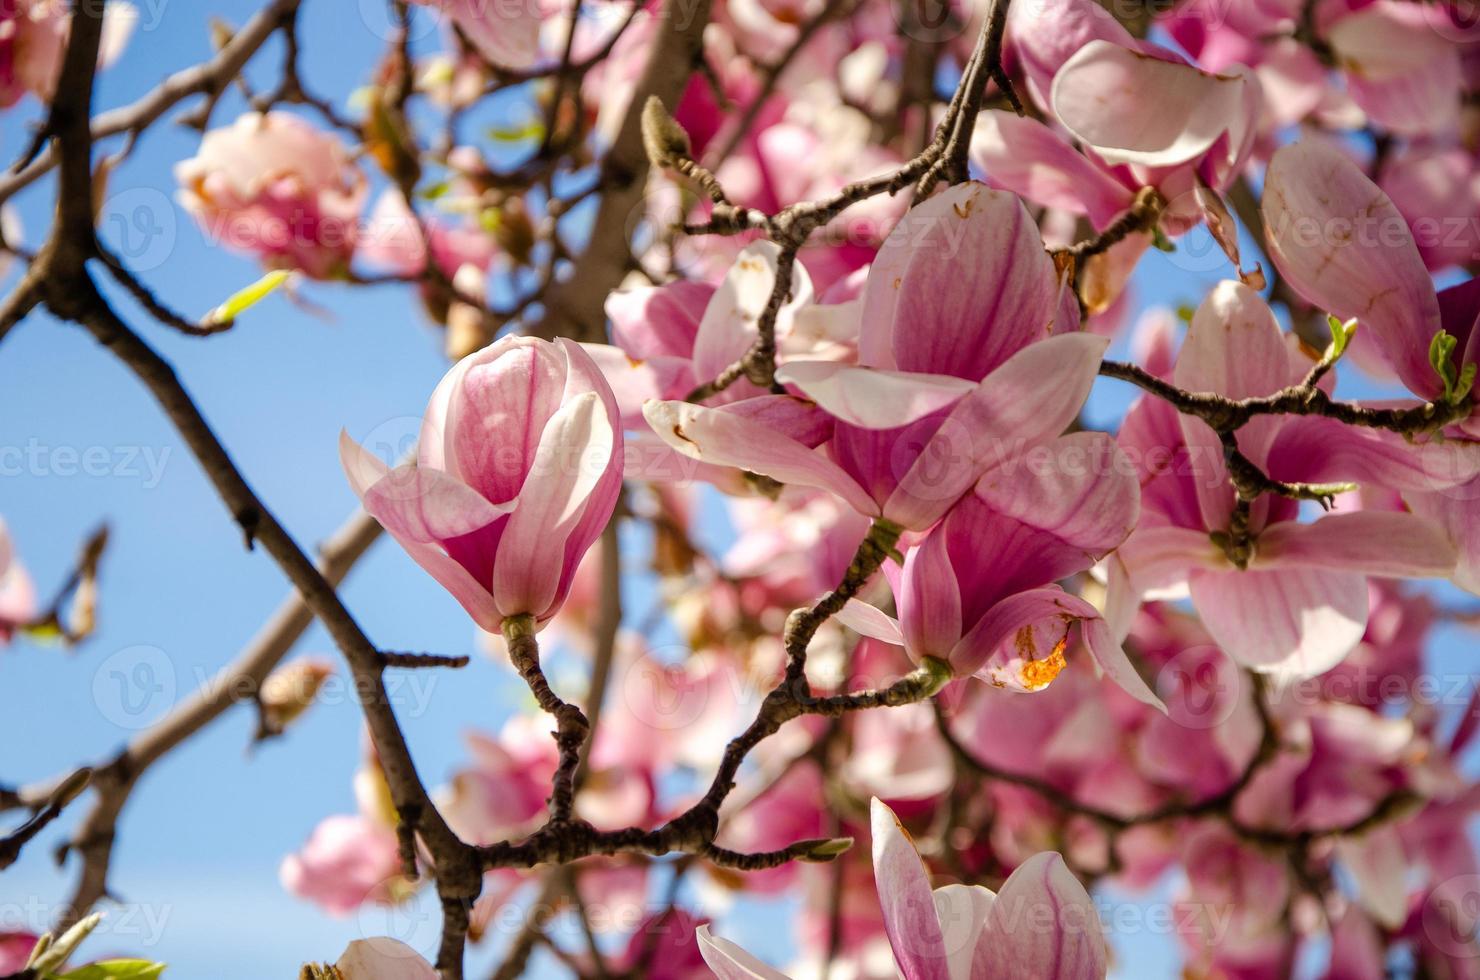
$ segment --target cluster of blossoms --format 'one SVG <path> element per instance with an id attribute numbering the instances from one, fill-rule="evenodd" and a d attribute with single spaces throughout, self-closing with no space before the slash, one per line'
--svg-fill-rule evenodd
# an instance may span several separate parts
<path id="1" fill-rule="evenodd" d="M 1480 798 L 1466 763 L 1480 725 L 1480 691 L 1466 666 L 1451 684 L 1433 660 L 1434 636 L 1461 617 L 1441 596 L 1480 592 L 1480 285 L 1480 34 L 1457 2 L 1190 0 L 1131 24 L 1091 0 L 955 3 L 956 35 L 926 38 L 883 1 L 716 0 L 681 96 L 645 117 L 652 167 L 617 264 L 634 272 L 604 299 L 606 331 L 499 332 L 547 295 L 499 313 L 486 304 L 494 273 L 557 283 L 571 209 L 631 175 L 569 193 L 591 150 L 633 143 L 638 100 L 674 2 L 416 0 L 442 16 L 447 47 L 419 60 L 395 47 L 362 95 L 366 120 L 351 124 L 296 92 L 323 120 L 272 104 L 209 131 L 176 171 L 180 201 L 215 241 L 316 281 L 414 283 L 457 360 L 429 397 L 413 459 L 385 461 L 343 433 L 339 461 L 364 510 L 465 610 L 495 662 L 513 664 L 540 704 L 467 739 L 467 763 L 428 797 L 448 833 L 484 856 L 528 845 L 531 861 L 488 861 L 461 925 L 474 943 L 498 939 L 510 910 L 541 903 L 587 927 L 578 949 L 537 934 L 577 976 L 1099 979 L 1120 952 L 1112 894 L 1159 906 L 1190 977 L 1278 980 L 1314 961 L 1328 978 L 1480 976 L 1480 862 L 1467 829 Z M 368 745 L 354 780 L 356 812 L 326 817 L 280 865 L 284 888 L 336 916 L 411 902 L 446 869 L 395 797 L 391 759 Z M 0 9 L 0 102 L 50 91 L 68 23 L 39 2 Z M 500 134 L 541 148 L 516 176 L 454 125 L 482 98 L 539 78 L 529 131 Z M 1210 240 L 1220 273 L 1180 311 L 1136 309 L 1137 269 Z M 403 943 L 370 938 L 304 976 L 345 980 L 436 980 L 439 971 Z M 799 898 L 786 974 L 728 938 L 750 901 Z M 278 735 L 306 708 L 330 669 L 317 660 L 282 668 L 259 698 L 265 732 Z M 36 616 L 32 587 L 0 523 L 0 643 Z M 613 622 L 613 570 L 645 551 L 658 611 Z M 535 636 L 595 680 L 582 713 L 553 693 Z M 446 112 L 446 145 L 420 153 L 407 103 L 415 97 Z M 1091 429 L 1107 374 L 1139 388 L 1111 432 Z M 0 935 L 0 974 L 25 968 L 35 937 Z M 1337 398 L 1352 381 L 1388 386 L 1381 401 Z M 937 106 L 935 76 L 962 77 L 958 100 Z M 537 169 L 553 145 L 576 159 L 567 172 Z"/>
<path id="2" fill-rule="evenodd" d="M 432 396 L 416 461 L 391 470 L 345 439 L 343 466 L 369 512 L 490 632 L 521 615 L 580 638 L 600 597 L 588 548 L 613 510 L 622 476 L 658 534 L 653 560 L 692 651 L 678 664 L 656 661 L 636 634 L 622 636 L 619 669 L 635 680 L 610 699 L 575 813 L 600 830 L 652 825 L 679 815 L 689 800 L 664 791 L 664 773 L 715 766 L 721 738 L 744 724 L 734 693 L 781 674 L 780 620 L 835 585 L 873 541 L 891 555 L 814 642 L 813 683 L 844 692 L 924 667 L 944 688 L 936 702 L 858 714 L 845 729 L 819 724 L 759 747 L 755 789 L 721 815 L 720 846 L 760 852 L 831 832 L 871 838 L 878 904 L 846 886 L 869 862 L 842 856 L 841 897 L 821 886 L 834 870 L 796 864 L 713 878 L 724 890 L 810 895 L 796 935 L 804 974 L 831 958 L 860 976 L 1103 976 L 1108 962 L 1095 908 L 1073 875 L 1146 890 L 1180 867 L 1185 878 L 1171 918 L 1190 965 L 1205 976 L 1286 977 L 1307 944 L 1330 935 L 1331 975 L 1368 975 L 1396 942 L 1437 975 L 1460 975 L 1474 956 L 1463 891 L 1478 865 L 1464 829 L 1475 795 L 1458 762 L 1473 733 L 1472 715 L 1454 732 L 1421 683 L 1436 606 L 1400 579 L 1443 578 L 1474 588 L 1470 484 L 1480 471 L 1464 420 L 1414 438 L 1313 413 L 1261 415 L 1235 430 L 1235 456 L 1281 484 L 1327 488 L 1336 512 L 1316 518 L 1279 491 L 1241 495 L 1224 431 L 1151 392 L 1132 405 L 1117 435 L 1075 430 L 1114 327 L 1093 322 L 1019 195 L 972 181 L 944 189 L 901 215 L 868 263 L 820 292 L 806 250 L 772 319 L 778 363 L 772 390 L 741 376 L 718 392 L 688 397 L 753 349 L 784 258 L 768 240 L 743 245 L 716 284 L 690 278 L 616 293 L 608 300 L 613 346 L 505 338 L 459 362 Z M 1443 406 L 1470 397 L 1468 283 L 1436 295 L 1411 234 L 1300 243 L 1300 228 L 1383 219 L 1392 205 L 1344 152 L 1313 137 L 1273 153 L 1264 194 L 1271 258 L 1289 286 L 1335 317 L 1356 317 L 1374 351 L 1417 395 Z M 1148 316 L 1134 339 L 1148 378 L 1234 403 L 1308 387 L 1329 398 L 1332 360 L 1283 330 L 1249 274 L 1214 285 L 1177 342 L 1174 317 Z M 1079 202 L 1107 225 L 1149 185 L 1165 198 L 1184 181 L 1203 211 L 1180 213 L 1173 196 L 1133 248 L 1207 217 L 1254 142 L 1258 87 L 1245 71 L 1215 77 L 1174 59 L 1143 62 L 1091 44 L 1060 69 L 1168 72 L 1235 88 L 1226 120 L 1196 148 L 1076 157 L 1077 178 L 1039 199 L 1104 187 L 1108 203 Z M 457 775 L 444 800 L 454 827 L 476 843 L 517 839 L 539 828 L 558 753 L 530 717 L 473 742 L 474 767 Z M 401 898 L 393 816 L 331 819 L 283 870 L 288 887 L 335 910 Z M 699 920 L 679 906 L 620 925 L 662 976 L 704 975 L 690 943 L 656 941 Z M 1068 169 L 1074 151 L 1044 123 L 988 117 L 974 146 L 995 184 L 1009 129 L 1041 128 L 1025 141 Z M 738 537 L 726 554 L 709 558 L 692 540 L 703 483 L 725 491 Z M 582 894 L 645 906 L 647 862 L 620 860 L 584 872 Z M 782 976 L 701 926 L 696 946 L 719 977 Z M 492 871 L 472 931 L 521 894 L 528 872 Z M 916 828 L 955 827 L 919 860 L 888 806 Z M 1441 327 L 1459 340 L 1454 363 L 1431 362 L 1428 351 Z M 1002 881 L 998 896 L 976 884 L 930 889 L 929 876 Z M 1051 911 L 1043 927 L 1017 925 L 1013 908 Z M 1066 89 L 1051 65 L 1029 91 Z M 1339 873 L 1355 883 L 1350 893 L 1311 885 Z"/>

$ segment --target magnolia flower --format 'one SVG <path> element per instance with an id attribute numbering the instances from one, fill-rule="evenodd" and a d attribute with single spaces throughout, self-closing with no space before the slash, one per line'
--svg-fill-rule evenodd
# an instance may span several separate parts
<path id="1" fill-rule="evenodd" d="M 1182 231 L 1217 204 L 1198 190 L 1221 191 L 1238 175 L 1251 152 L 1262 98 L 1258 79 L 1239 65 L 1217 73 L 1202 70 L 1165 49 L 1137 39 L 1092 0 L 1044 0 L 1010 8 L 1010 28 L 1026 70 L 1031 91 L 1075 142 L 1071 143 L 1042 122 L 996 110 L 982 113 L 972 146 L 973 157 L 994 183 L 1045 205 L 1085 215 L 1100 229 L 1130 206 L 1141 187 L 1155 187 L 1171 205 L 1172 232 Z M 1140 249 L 1150 242 L 1141 236 Z"/>
<path id="2" fill-rule="evenodd" d="M 1360 325 L 1353 343 L 1376 353 L 1411 391 L 1428 400 L 1445 398 L 1449 385 L 1431 361 L 1431 347 L 1441 329 L 1455 341 L 1445 365 L 1456 380 L 1480 364 L 1480 284 L 1473 280 L 1437 292 L 1404 220 L 1391 201 L 1341 150 L 1312 139 L 1276 151 L 1266 178 L 1263 207 L 1270 254 L 1287 282 L 1310 302 L 1340 318 L 1357 317 Z M 1449 473 L 1423 484 L 1397 486 L 1411 510 L 1440 523 L 1460 552 L 1452 578 L 1461 588 L 1480 593 L 1480 480 L 1473 467 L 1480 427 L 1473 415 L 1451 430 L 1444 445 L 1428 444 L 1425 455 L 1450 459 Z M 1462 396 L 1474 402 L 1474 389 Z"/>
<path id="3" fill-rule="evenodd" d="M 1324 59 L 1342 74 L 1346 98 L 1381 130 L 1408 137 L 1452 130 L 1459 120 L 1464 76 L 1464 43 L 1456 43 L 1472 29 L 1461 7 L 1413 5 L 1391 0 L 1375 0 L 1369 3 L 1323 5 L 1307 26 L 1299 3 L 1223 3 L 1219 0 L 1192 0 L 1178 5 L 1166 22 L 1168 32 L 1207 68 L 1220 72 L 1236 62 L 1253 67 L 1274 96 L 1267 103 L 1270 129 L 1295 123 L 1334 99 Z M 1319 53 L 1296 35 L 1302 28 L 1319 37 L 1327 50 Z M 1348 125 L 1360 127 L 1361 116 Z"/>
<path id="4" fill-rule="evenodd" d="M 862 633 L 904 646 L 913 661 L 944 663 L 955 677 L 975 675 L 998 687 L 1027 692 L 1044 689 L 1066 665 L 1065 651 L 1071 628 L 1078 624 L 1095 663 L 1136 699 L 1160 707 L 1160 702 L 1130 665 L 1096 607 L 1054 584 L 1087 569 L 1122 542 L 1136 525 L 1139 493 L 1131 468 L 1107 433 L 1076 433 L 997 462 L 924 538 L 907 552 L 902 571 L 894 578 L 900 621 L 852 599 L 841 616 L 845 623 Z"/>
<path id="5" fill-rule="evenodd" d="M 229 126 L 206 132 L 196 156 L 176 165 L 180 204 L 196 218 L 211 239 L 237 251 L 255 254 L 269 267 L 298 269 L 315 278 L 329 278 L 346 271 L 356 243 L 356 224 L 367 193 L 367 181 L 337 138 L 286 112 L 246 113 Z"/>
<path id="6" fill-rule="evenodd" d="M 431 7 L 443 12 L 484 57 L 498 67 L 517 71 L 531 67 L 538 60 L 542 4 L 535 0 L 412 0 L 419 5 Z"/>
<path id="7" fill-rule="evenodd" d="M 1078 333 L 1042 338 L 1077 326 L 1077 306 L 1063 288 L 1029 215 L 1016 198 L 970 182 L 954 187 L 914 208 L 889 237 L 871 269 L 863 294 L 858 365 L 818 360 L 790 360 L 777 372 L 777 380 L 795 387 L 827 415 L 788 395 L 765 395 L 714 408 L 674 401 L 648 401 L 643 410 L 654 432 L 677 451 L 700 461 L 748 470 L 782 482 L 831 491 L 861 514 L 920 531 L 935 523 L 994 460 L 1055 438 L 1076 416 L 1092 385 L 1106 340 Z"/>
<path id="8" fill-rule="evenodd" d="M 1209 822 L 1194 828 L 1185 839 L 1182 858 L 1188 873 L 1180 908 L 1226 910 L 1224 915 L 1178 914 L 1179 940 L 1193 955 L 1192 962 L 1208 966 L 1211 975 L 1275 979 L 1292 975 L 1294 943 L 1289 926 L 1288 904 L 1292 891 L 1288 864 L 1240 840 L 1225 828 Z"/>
<path id="9" fill-rule="evenodd" d="M 348 479 L 364 506 L 426 571 L 442 583 L 481 628 L 498 633 L 504 617 L 527 614 L 544 624 L 561 608 L 580 560 L 610 519 L 621 484 L 623 443 L 614 396 L 596 365 L 579 345 L 563 339 L 555 342 L 508 336 L 458 362 L 437 386 L 423 420 L 416 461 L 391 468 L 342 433 L 339 454 Z"/>
<path id="10" fill-rule="evenodd" d="M 719 285 L 683 281 L 610 294 L 604 307 L 612 323 L 613 345 L 591 344 L 585 346 L 613 385 L 626 427 L 643 429 L 642 410 L 647 399 L 682 399 L 701 382 L 711 379 L 742 357 L 758 337 L 756 322 L 765 308 L 774 285 L 779 247 L 768 241 L 758 241 L 744 248 Z M 778 309 L 775 326 L 778 345 L 786 354 L 797 315 L 814 302 L 811 282 L 804 268 L 795 268 L 790 298 Z M 743 377 L 712 399 L 716 403 L 733 402 L 766 394 L 763 390 Z"/>
<path id="11" fill-rule="evenodd" d="M 1188 594 L 1213 639 L 1237 662 L 1285 680 L 1313 676 L 1334 667 L 1362 639 L 1368 612 L 1367 577 L 1428 577 L 1449 575 L 1457 555 L 1439 525 L 1412 514 L 1363 510 L 1326 516 L 1312 523 L 1301 523 L 1298 502 L 1266 493 L 1248 505 L 1244 549 L 1230 536 L 1236 503 L 1219 437 L 1197 417 L 1179 416 L 1165 403 L 1145 398 L 1129 413 L 1119 441 L 1144 467 L 1141 521 L 1111 562 L 1109 609 L 1123 636 L 1128 607 L 1148 592 L 1163 597 Z M 1216 287 L 1196 313 L 1172 374 L 1182 389 L 1239 398 L 1267 395 L 1299 382 L 1310 367 L 1309 358 L 1287 342 L 1266 303 L 1247 286 L 1226 280 Z M 1269 416 L 1253 420 L 1237 432 L 1240 451 L 1274 479 L 1315 483 L 1354 479 L 1386 486 L 1424 487 L 1437 478 L 1432 455 L 1413 450 L 1397 438 L 1319 418 Z"/>
<path id="12" fill-rule="evenodd" d="M 24 970 L 39 938 L 36 934 L 24 931 L 0 931 L 0 967 L 6 974 L 19 973 Z"/>
<path id="13" fill-rule="evenodd" d="M 620 975 L 641 976 L 648 980 L 705 980 L 709 974 L 695 937 L 698 920 L 689 912 L 678 906 L 646 916 L 636 927 L 626 945 L 614 959 L 608 963 L 608 968 Z"/>
<path id="14" fill-rule="evenodd" d="M 1444 145 L 1433 141 L 1406 145 L 1382 168 L 1381 187 L 1408 222 L 1421 256 L 1430 271 L 1470 262 L 1480 257 L 1480 162 L 1464 145 Z"/>
<path id="15" fill-rule="evenodd" d="M 4 521 L 0 518 L 0 644 L 8 642 L 16 628 L 32 619 L 36 614 L 36 600 L 33 584 L 25 569 L 15 556 L 12 541 Z"/>
<path id="16" fill-rule="evenodd" d="M 419 222 L 398 191 L 388 190 L 379 195 L 371 211 L 356 254 L 372 263 L 409 278 L 420 277 L 425 270 L 429 251 L 438 269 L 451 280 L 463 266 L 470 265 L 486 272 L 496 256 L 496 245 L 488 233 L 470 222 L 455 223 L 439 220 Z"/>
<path id="17" fill-rule="evenodd" d="M 416 888 L 404 877 L 396 829 L 399 819 L 390 798 L 388 786 L 376 760 L 370 758 L 355 775 L 354 786 L 358 813 L 330 815 L 318 824 L 301 850 L 282 859 L 278 878 L 286 891 L 315 903 L 334 916 L 347 916 L 365 903 L 395 904 Z"/>
<path id="18" fill-rule="evenodd" d="M 9 107 L 28 91 L 41 100 L 50 100 L 60 71 L 70 27 L 69 5 L 59 0 L 13 0 L 0 7 L 0 107 Z M 100 68 L 109 65 L 120 55 L 138 19 L 138 11 L 129 3 L 110 2 L 105 5 L 98 60 Z"/>
<path id="19" fill-rule="evenodd" d="M 1466 284 L 1437 293 L 1404 218 L 1390 200 L 1341 149 L 1313 138 L 1276 150 L 1266 177 L 1262 206 L 1270 255 L 1288 283 L 1309 302 L 1340 319 L 1357 318 L 1360 325 L 1353 344 L 1372 345 L 1410 391 L 1428 400 L 1444 395 L 1444 383 L 1429 360 L 1430 344 L 1442 328 L 1458 340 L 1453 356 L 1459 369 L 1480 359 L 1480 341 L 1473 327 L 1477 310 Z"/>
<path id="20" fill-rule="evenodd" d="M 351 941 L 334 967 L 334 980 L 439 980 L 439 974 L 420 954 L 402 942 L 385 936 Z"/>
<path id="21" fill-rule="evenodd" d="M 874 874 L 887 933 L 900 974 L 913 980 L 993 980 L 1023 977 L 1051 977 L 1063 980 L 1091 980 L 1104 977 L 1109 964 L 1103 932 L 1092 900 L 1055 852 L 1041 852 L 1019 866 L 996 894 L 981 886 L 951 885 L 931 890 L 926 868 L 890 808 L 875 798 L 871 810 Z M 784 975 L 769 967 L 733 943 L 711 935 L 705 926 L 696 932 L 704 958 L 719 980 L 785 980 Z"/>

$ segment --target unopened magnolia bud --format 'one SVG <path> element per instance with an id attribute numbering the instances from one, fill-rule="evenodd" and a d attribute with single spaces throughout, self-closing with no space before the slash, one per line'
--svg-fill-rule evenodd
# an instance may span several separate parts
<path id="1" fill-rule="evenodd" d="M 93 770 L 88 767 L 83 767 L 75 772 L 64 781 L 51 796 L 50 804 L 57 807 L 64 807 L 73 801 L 89 784 L 93 775 Z"/>
<path id="2" fill-rule="evenodd" d="M 281 732 L 311 705 L 325 680 L 335 672 L 332 663 L 322 658 L 304 658 L 278 668 L 263 682 L 259 695 L 265 730 L 275 734 Z"/>
<path id="3" fill-rule="evenodd" d="M 35 963 L 39 957 L 53 946 L 55 939 L 54 933 L 48 931 L 37 937 L 35 944 L 28 958 L 27 963 L 28 966 Z"/>
<path id="4" fill-rule="evenodd" d="M 671 168 L 676 159 L 691 157 L 690 141 L 688 135 L 681 125 L 675 120 L 657 96 L 649 96 L 641 116 L 641 129 L 645 149 L 651 163 L 658 168 Z"/>
<path id="5" fill-rule="evenodd" d="M 793 846 L 798 852 L 798 858 L 803 861 L 814 863 L 822 863 L 829 862 L 846 853 L 854 844 L 854 837 L 840 837 L 842 838 L 821 839 L 799 842 Z"/>
<path id="6" fill-rule="evenodd" d="M 38 976 L 43 977 L 60 970 L 74 951 L 102 921 L 102 914 L 94 913 L 79 921 L 34 957 L 28 968 Z"/>

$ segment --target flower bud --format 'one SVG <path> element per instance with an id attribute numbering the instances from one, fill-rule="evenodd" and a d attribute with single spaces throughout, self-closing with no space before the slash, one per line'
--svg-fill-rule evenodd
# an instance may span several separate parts
<path id="1" fill-rule="evenodd" d="M 340 462 L 365 507 L 421 566 L 449 590 L 482 629 L 499 633 L 504 617 L 528 614 L 542 624 L 554 616 L 568 595 L 577 565 L 610 519 L 622 481 L 623 441 L 613 392 L 589 354 L 573 342 L 508 336 L 458 362 L 433 394 L 421 429 L 417 461 L 391 469 L 342 433 Z"/>

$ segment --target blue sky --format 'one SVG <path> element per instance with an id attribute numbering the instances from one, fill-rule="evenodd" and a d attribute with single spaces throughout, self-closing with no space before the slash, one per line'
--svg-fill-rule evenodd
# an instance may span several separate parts
<path id="1" fill-rule="evenodd" d="M 132 733 L 233 657 L 287 592 L 282 578 L 264 554 L 250 552 L 172 429 L 140 386 L 83 331 L 38 314 L 13 331 L 0 346 L 0 446 L 14 462 L 0 473 L 0 510 L 44 596 L 65 574 L 77 543 L 103 518 L 112 524 L 98 633 L 77 652 L 20 642 L 0 654 L 0 783 L 25 784 L 110 755 Z M 123 814 L 111 881 L 122 900 L 92 951 L 139 953 L 170 962 L 170 976 L 242 980 L 289 975 L 306 958 L 333 959 L 349 938 L 390 931 L 427 950 L 435 943 L 435 916 L 425 901 L 399 913 L 335 920 L 280 891 L 277 865 L 325 815 L 354 810 L 350 781 L 362 743 L 358 708 L 342 695 L 319 705 L 283 740 L 247 751 L 253 720 L 248 710 L 235 710 L 149 772 Z M 254 488 L 306 547 L 326 537 L 356 505 L 336 462 L 338 430 L 395 440 L 412 432 L 431 388 L 446 368 L 439 334 L 426 326 L 408 289 L 307 286 L 303 294 L 329 313 L 320 317 L 273 296 L 227 333 L 204 341 L 177 336 L 122 305 L 138 328 L 174 365 Z M 209 246 L 173 201 L 172 164 L 194 153 L 195 133 L 166 123 L 153 128 L 112 179 L 101 228 L 170 305 L 200 315 L 258 274 L 253 262 Z M 469 621 L 452 599 L 394 547 L 382 545 L 361 563 L 342 593 L 374 641 L 387 648 L 476 653 Z M 494 730 L 526 697 L 508 670 L 477 657 L 461 674 L 402 674 L 402 722 L 427 781 L 440 782 L 464 757 L 459 735 L 471 727 Z M 173 70 L 207 57 L 210 17 L 241 24 L 257 5 L 236 0 L 206 4 L 137 0 L 142 23 L 121 61 L 102 76 L 99 101 L 103 109 L 133 100 Z M 380 0 L 307 4 L 303 12 L 304 76 L 310 87 L 339 101 L 365 78 L 382 46 L 385 17 Z M 56 827 L 0 880 L 0 928 L 44 925 L 69 888 L 72 868 L 54 869 L 44 849 L 62 837 Z M 741 909 L 724 931 L 781 962 L 785 904 Z M 1137 284 L 1148 300 L 1196 301 L 1199 286 L 1224 271 L 1212 263 L 1188 280 L 1154 254 Z M 1166 942 L 1142 935 L 1130 946 L 1138 978 L 1172 973 Z M 17 200 L 32 245 L 48 221 L 48 180 Z M 143 663 L 155 670 L 160 688 L 142 703 L 120 699 L 119 679 Z M 1103 382 L 1090 405 L 1092 421 L 1109 425 L 1129 398 L 1125 387 Z M 2 142 L 7 158 L 19 152 L 37 107 L 30 101 L 13 111 Z M 298 651 L 334 654 L 322 629 L 313 627 Z M 231 120 L 241 103 L 232 93 L 217 112 L 217 124 Z M 276 68 L 275 46 L 257 58 L 253 75 Z M 508 100 L 490 111 L 495 120 L 520 111 Z"/>

